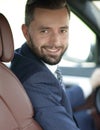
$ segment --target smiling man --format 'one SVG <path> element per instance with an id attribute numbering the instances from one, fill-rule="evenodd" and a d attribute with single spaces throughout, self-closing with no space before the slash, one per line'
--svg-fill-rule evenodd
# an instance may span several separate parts
<path id="1" fill-rule="evenodd" d="M 28 42 L 27 43 L 28 45 L 36 56 L 40 58 L 40 59 L 48 64 L 52 64 L 50 65 L 56 64 L 59 62 L 62 56 L 66 50 L 66 49 L 68 45 L 68 36 L 69 20 L 69 16 L 66 10 L 66 8 L 57 9 L 53 10 L 40 8 L 36 8 L 34 11 L 34 17 L 32 21 L 29 25 L 23 25 L 22 28 L 24 35 Z"/>
<path id="2" fill-rule="evenodd" d="M 68 98 L 63 88 L 55 76 L 52 72 L 48 67 L 49 65 L 55 72 L 56 65 L 58 64 L 62 57 L 68 46 L 69 25 L 70 11 L 68 6 L 66 2 L 66 0 L 28 0 L 26 4 L 25 19 L 25 24 L 22 25 L 22 30 L 24 35 L 26 39 L 26 41 L 22 46 L 22 47 L 16 50 L 15 53 L 14 59 L 13 59 L 11 68 L 14 73 L 15 73 L 22 83 L 32 103 L 33 107 L 35 111 L 35 120 L 40 124 L 43 129 L 44 130 L 79 130 L 73 117 L 73 115 L 70 103 Z"/>

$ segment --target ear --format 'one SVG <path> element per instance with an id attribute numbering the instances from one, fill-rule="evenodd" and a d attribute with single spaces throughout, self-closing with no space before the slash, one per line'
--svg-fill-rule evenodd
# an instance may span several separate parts
<path id="1" fill-rule="evenodd" d="M 24 23 L 22 26 L 22 31 L 25 38 L 28 42 L 30 41 L 29 32 L 28 33 L 28 28 Z"/>

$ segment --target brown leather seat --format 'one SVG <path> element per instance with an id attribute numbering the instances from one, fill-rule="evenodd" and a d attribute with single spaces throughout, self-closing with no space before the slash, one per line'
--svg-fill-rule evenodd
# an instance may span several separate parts
<path id="1" fill-rule="evenodd" d="M 8 22 L 4 15 L 0 14 L 0 130 L 42 130 L 41 128 L 35 120 L 33 119 L 34 113 L 32 106 L 28 97 L 21 84 L 17 78 L 6 65 L 1 62 L 8 62 L 12 60 L 14 51 L 13 43 L 13 39 L 10 27 Z"/>

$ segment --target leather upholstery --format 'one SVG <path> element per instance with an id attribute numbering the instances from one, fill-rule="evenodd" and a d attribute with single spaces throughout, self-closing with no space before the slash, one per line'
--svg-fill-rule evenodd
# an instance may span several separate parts
<path id="1" fill-rule="evenodd" d="M 8 22 L 5 17 L 1 14 L 0 15 L 0 59 L 1 61 L 6 62 L 10 61 L 13 57 L 13 55 L 14 53 L 13 54 L 14 48 L 13 39 L 12 34 L 9 23 Z"/>
<path id="2" fill-rule="evenodd" d="M 42 130 L 38 123 L 33 119 L 34 115 L 34 112 L 30 101 L 23 87 L 20 82 L 17 78 L 6 65 L 1 62 L 6 62 L 11 61 L 12 57 L 13 59 L 14 50 L 12 33 L 8 22 L 4 15 L 0 14 L 0 130 Z"/>

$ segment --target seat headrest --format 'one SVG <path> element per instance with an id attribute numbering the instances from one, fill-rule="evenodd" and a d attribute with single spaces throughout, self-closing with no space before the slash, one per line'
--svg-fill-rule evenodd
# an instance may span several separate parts
<path id="1" fill-rule="evenodd" d="M 0 61 L 4 62 L 8 62 L 12 60 L 14 53 L 14 48 L 13 37 L 11 29 L 9 24 L 8 21 L 4 15 L 0 13 Z"/>

